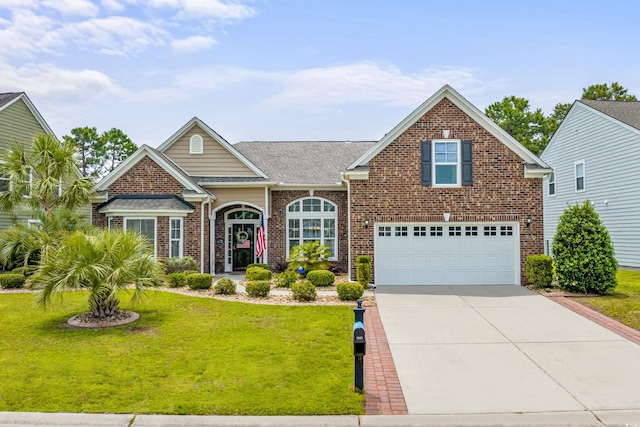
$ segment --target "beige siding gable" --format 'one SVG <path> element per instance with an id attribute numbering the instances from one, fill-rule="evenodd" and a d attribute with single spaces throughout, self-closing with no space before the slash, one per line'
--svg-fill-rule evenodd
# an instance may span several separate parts
<path id="1" fill-rule="evenodd" d="M 23 100 L 19 100 L 8 106 L 0 112 L 0 147 L 5 147 L 10 142 L 14 141 L 29 142 L 39 133 L 46 133 L 46 131 L 40 124 L 29 109 Z"/>
<path id="2" fill-rule="evenodd" d="M 254 172 L 233 154 L 220 144 L 196 124 L 164 151 L 164 154 L 170 158 L 184 170 L 189 174 L 193 176 L 220 176 L 253 177 L 257 176 Z M 197 134 L 203 138 L 203 154 L 190 154 L 190 140 L 192 136 Z"/>
<path id="3" fill-rule="evenodd" d="M 238 202 L 239 204 L 248 203 L 255 205 L 261 208 L 265 208 L 265 191 L 264 187 L 255 187 L 251 188 L 207 188 L 216 198 L 212 208 L 216 208 L 232 202 Z"/>

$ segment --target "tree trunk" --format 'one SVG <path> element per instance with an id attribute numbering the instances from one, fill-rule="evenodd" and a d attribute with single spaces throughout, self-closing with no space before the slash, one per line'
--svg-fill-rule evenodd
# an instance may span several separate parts
<path id="1" fill-rule="evenodd" d="M 116 298 L 109 297 L 105 299 L 99 299 L 90 303 L 90 309 L 92 313 L 93 317 L 102 318 L 114 315 L 119 309 L 119 300 Z"/>

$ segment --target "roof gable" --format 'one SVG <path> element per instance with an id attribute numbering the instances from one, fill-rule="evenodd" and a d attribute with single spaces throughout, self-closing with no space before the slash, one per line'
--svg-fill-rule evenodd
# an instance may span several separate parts
<path id="1" fill-rule="evenodd" d="M 194 182 L 190 177 L 168 158 L 156 150 L 146 145 L 142 145 L 137 151 L 122 162 L 110 173 L 100 180 L 96 186 L 96 191 L 102 191 L 107 190 L 109 186 L 117 180 L 136 164 L 146 156 L 148 156 L 188 190 L 194 191 L 199 194 L 204 194 L 207 192 Z"/>
<path id="2" fill-rule="evenodd" d="M 216 132 L 198 118 L 194 117 L 162 144 L 158 147 L 158 151 L 171 156 L 171 147 L 196 126 L 198 127 L 207 135 L 242 165 L 247 168 L 254 174 L 263 178 L 267 178 L 267 175 L 237 150 Z M 200 173 L 194 173 L 194 175 L 203 175 Z"/>
<path id="3" fill-rule="evenodd" d="M 586 105 L 616 120 L 632 127 L 640 131 L 640 101 L 621 101 L 599 100 L 579 100 L 578 103 Z"/>
<path id="4" fill-rule="evenodd" d="M 369 161 L 377 155 L 385 148 L 413 125 L 429 111 L 441 101 L 446 98 L 459 108 L 481 126 L 520 157 L 522 158 L 525 163 L 536 165 L 542 168 L 548 168 L 548 165 L 532 153 L 477 108 L 464 98 L 449 85 L 445 85 L 397 125 L 365 153 L 348 167 L 350 170 L 367 165 Z"/>
<path id="5" fill-rule="evenodd" d="M 11 92 L 9 93 L 4 93 L 0 94 L 0 114 L 6 109 L 17 102 L 21 101 L 25 104 L 28 109 L 40 126 L 44 129 L 46 133 L 55 136 L 55 135 L 49 126 L 36 108 L 24 92 Z"/>

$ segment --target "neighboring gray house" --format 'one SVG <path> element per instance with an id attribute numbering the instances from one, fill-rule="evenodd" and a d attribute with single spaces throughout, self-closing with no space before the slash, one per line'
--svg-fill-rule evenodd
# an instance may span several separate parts
<path id="1" fill-rule="evenodd" d="M 14 141 L 23 142 L 30 142 L 38 133 L 47 133 L 55 136 L 50 128 L 28 97 L 24 92 L 12 92 L 8 93 L 0 93 L 0 149 L 6 148 L 9 143 Z M 12 214 L 0 213 L 0 230 L 7 228 L 15 218 Z M 8 181 L 0 175 L 0 192 L 8 188 Z"/>
<path id="2" fill-rule="evenodd" d="M 620 267 L 640 267 L 640 102 L 628 101 L 605 101 L 577 100 L 541 155 L 541 159 L 554 168 L 554 173 L 545 178 L 544 193 L 544 228 L 545 252 L 550 253 L 559 217 L 568 206 L 589 199 L 610 233 Z"/>

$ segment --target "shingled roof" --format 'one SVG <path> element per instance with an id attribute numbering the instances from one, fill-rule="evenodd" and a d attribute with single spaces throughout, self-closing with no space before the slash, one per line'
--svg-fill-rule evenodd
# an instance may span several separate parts
<path id="1" fill-rule="evenodd" d="M 8 103 L 14 99 L 20 96 L 23 92 L 12 92 L 8 93 L 0 93 L 0 108 L 1 108 Z"/>
<path id="2" fill-rule="evenodd" d="M 640 101 L 620 101 L 598 100 L 580 100 L 578 101 L 624 123 L 637 129 L 640 129 Z"/>
<path id="3" fill-rule="evenodd" d="M 239 142 L 233 146 L 259 168 L 267 174 L 270 180 L 278 183 L 289 184 L 334 185 L 341 184 L 341 172 L 346 171 L 347 167 L 362 155 L 377 142 L 374 141 L 269 141 L 253 141 L 249 142 Z"/>

